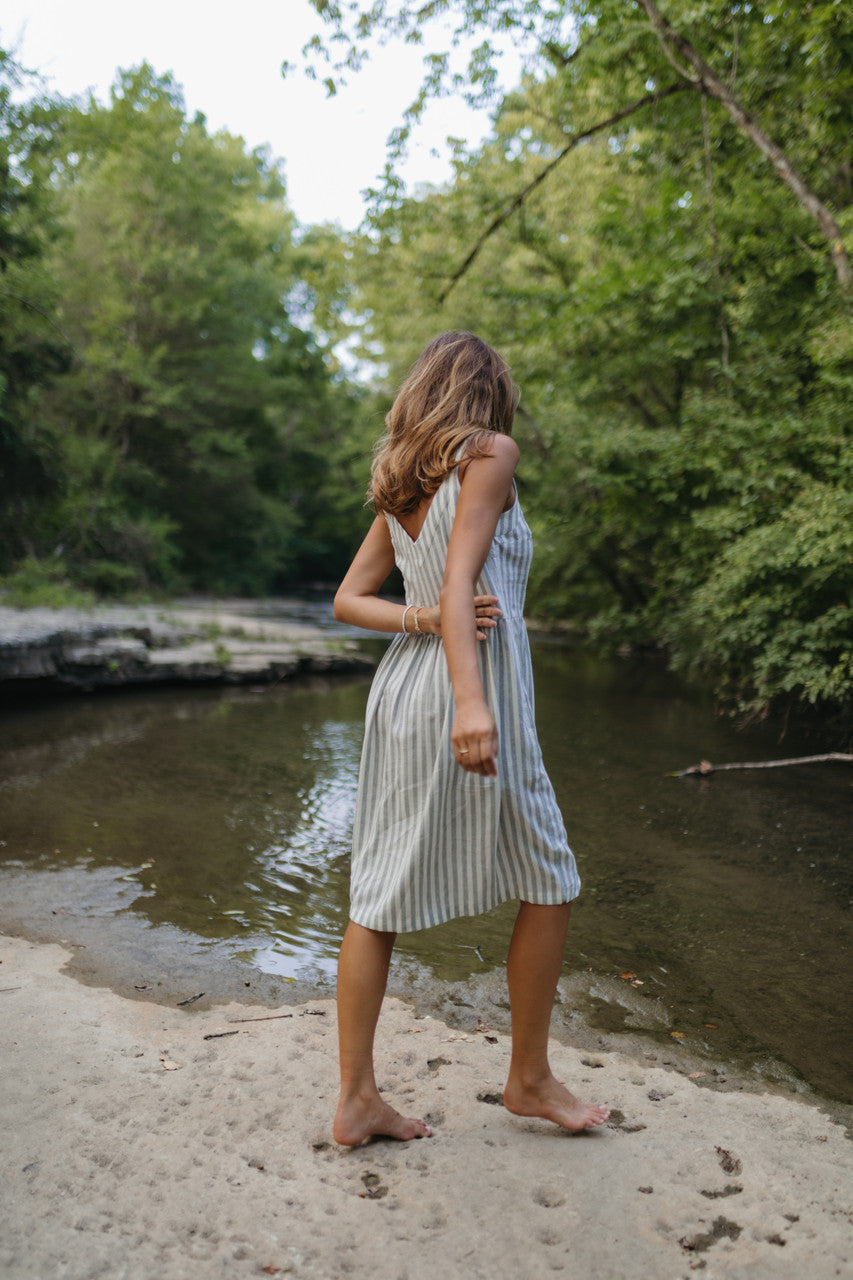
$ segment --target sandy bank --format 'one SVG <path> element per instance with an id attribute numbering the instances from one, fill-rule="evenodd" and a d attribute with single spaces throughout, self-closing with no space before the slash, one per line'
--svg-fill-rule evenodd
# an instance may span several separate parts
<path id="1" fill-rule="evenodd" d="M 674 1073 L 616 1054 L 592 1054 L 555 1044 L 553 1059 L 566 1080 L 615 1109 L 611 1126 L 593 1134 L 570 1137 L 542 1123 L 515 1119 L 493 1101 L 502 1086 L 509 1048 L 504 1035 L 461 1034 L 392 1000 L 381 1020 L 380 1083 L 404 1110 L 429 1117 L 436 1136 L 404 1146 L 380 1141 L 350 1152 L 333 1146 L 330 1130 L 336 1075 L 334 1002 L 275 1009 L 233 1004 L 199 1012 L 136 1002 L 78 983 L 61 971 L 69 953 L 58 947 L 4 937 L 0 940 L 2 1115 L 5 1183 L 0 1205 L 0 1269 L 8 1280 L 110 1276 L 114 1280 L 169 1280 L 287 1274 L 309 1277 L 377 1276 L 379 1280 L 540 1277 L 555 1272 L 590 1280 L 652 1280 L 684 1276 L 813 1280 L 850 1274 L 853 1245 L 850 1215 L 852 1148 L 843 1131 L 816 1107 L 781 1096 L 711 1092 Z"/>

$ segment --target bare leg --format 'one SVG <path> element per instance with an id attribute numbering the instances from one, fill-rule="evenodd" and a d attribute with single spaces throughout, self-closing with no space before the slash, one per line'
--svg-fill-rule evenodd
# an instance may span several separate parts
<path id="1" fill-rule="evenodd" d="M 344 936 L 338 967 L 337 998 L 340 1056 L 341 1092 L 333 1127 L 334 1139 L 342 1145 L 356 1145 L 372 1135 L 388 1136 L 402 1140 L 430 1136 L 432 1130 L 420 1120 L 405 1118 L 383 1101 L 375 1081 L 373 1058 L 374 1036 L 387 981 L 388 969 L 396 935 L 367 929 L 350 921 Z"/>
<path id="2" fill-rule="evenodd" d="M 571 904 L 545 906 L 521 902 L 510 945 L 507 967 L 512 1023 L 512 1056 L 504 1100 L 507 1109 L 516 1114 L 549 1119 L 569 1130 L 579 1130 L 603 1124 L 609 1116 L 608 1108 L 582 1103 L 553 1077 L 548 1059 L 548 1038 L 551 1013 L 562 962 Z"/>

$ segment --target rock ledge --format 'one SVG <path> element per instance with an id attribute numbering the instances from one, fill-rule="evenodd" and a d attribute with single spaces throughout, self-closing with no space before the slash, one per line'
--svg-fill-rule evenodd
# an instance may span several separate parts
<path id="1" fill-rule="evenodd" d="M 0 683 L 91 690 L 96 688 L 168 682 L 269 683 L 303 674 L 368 671 L 374 662 L 362 653 L 346 628 L 339 627 L 316 606 L 301 607 L 291 601 L 187 601 L 166 605 L 102 605 L 90 609 L 16 609 L 0 605 Z"/>

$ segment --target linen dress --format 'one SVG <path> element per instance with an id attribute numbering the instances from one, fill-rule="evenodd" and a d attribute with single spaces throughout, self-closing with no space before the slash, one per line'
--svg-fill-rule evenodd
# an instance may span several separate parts
<path id="1" fill-rule="evenodd" d="M 477 647 L 485 694 L 498 728 L 497 778 L 465 772 L 456 762 L 451 747 L 454 700 L 442 639 L 436 635 L 397 633 L 377 669 L 368 700 L 353 836 L 350 918 L 374 930 L 405 932 L 425 928 L 457 916 L 479 914 L 506 900 L 517 898 L 540 904 L 564 903 L 578 896 L 581 884 L 554 793 L 544 768 L 535 728 L 532 670 L 523 610 L 533 540 L 517 499 L 501 517 L 475 593 L 497 595 L 502 616 Z M 394 516 L 386 514 L 397 565 L 404 576 L 406 603 L 437 605 L 460 488 L 458 469 L 454 467 L 434 495 L 418 538 L 413 540 Z"/>

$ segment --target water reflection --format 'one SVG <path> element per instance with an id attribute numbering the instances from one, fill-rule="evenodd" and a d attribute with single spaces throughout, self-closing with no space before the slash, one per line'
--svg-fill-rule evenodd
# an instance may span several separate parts
<path id="1" fill-rule="evenodd" d="M 584 892 L 575 909 L 565 983 L 567 1020 L 574 1006 L 605 1031 L 629 1027 L 673 1046 L 673 1031 L 712 1055 L 783 1059 L 824 1091 L 847 1098 L 845 1015 L 849 1013 L 844 956 L 849 937 L 851 803 L 853 790 L 841 765 L 675 780 L 665 774 L 703 757 L 721 760 L 780 754 L 769 732 L 742 738 L 658 669 L 630 664 L 600 664 L 558 645 L 535 645 L 538 714 L 543 748 L 584 878 Z M 175 929 L 193 946 L 244 958 L 267 973 L 330 982 L 347 908 L 348 854 L 367 680 L 318 681 L 254 693 L 243 690 L 133 693 L 58 701 L 3 714 L 0 744 L 0 895 L 14 884 L 14 917 L 0 909 L 0 921 L 72 938 L 84 919 L 98 919 L 98 936 L 86 946 L 110 948 L 111 924 L 147 930 Z M 454 1002 L 465 1006 L 478 983 L 491 980 L 490 999 L 502 1000 L 499 977 L 514 913 L 508 906 L 401 940 L 396 977 L 432 988 L 451 982 Z M 46 909 L 46 881 L 65 896 Z M 787 740 L 786 755 L 810 746 Z"/>

